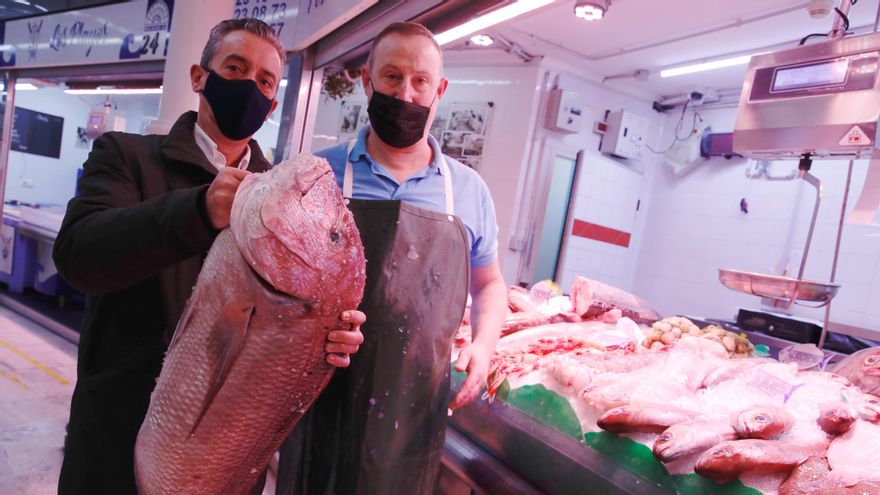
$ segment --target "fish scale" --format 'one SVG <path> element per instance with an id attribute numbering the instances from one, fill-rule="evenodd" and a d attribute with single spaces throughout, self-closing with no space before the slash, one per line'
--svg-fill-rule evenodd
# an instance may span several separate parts
<path id="1" fill-rule="evenodd" d="M 194 290 L 170 346 L 145 420 L 137 437 L 135 468 L 140 495 L 172 494 L 246 494 L 288 433 L 328 382 L 334 369 L 327 363 L 324 347 L 328 331 L 337 327 L 340 312 L 357 307 L 363 291 L 365 272 L 363 249 L 351 215 L 345 207 L 329 166 L 321 159 L 300 155 L 264 174 L 250 176 L 241 185 L 234 201 L 231 228 L 220 233 L 208 254 Z"/>

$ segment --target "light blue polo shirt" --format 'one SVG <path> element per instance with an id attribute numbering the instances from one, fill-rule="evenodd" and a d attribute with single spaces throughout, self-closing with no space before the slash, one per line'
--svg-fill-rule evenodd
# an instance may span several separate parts
<path id="1" fill-rule="evenodd" d="M 352 163 L 353 179 L 352 198 L 371 200 L 400 200 L 421 208 L 442 213 L 446 212 L 444 188 L 444 182 L 438 160 L 442 156 L 439 145 L 432 135 L 427 138 L 433 152 L 434 159 L 429 166 L 419 171 L 401 185 L 388 170 L 374 161 L 367 151 L 366 139 L 371 127 L 365 126 L 360 131 L 351 153 L 347 156 L 349 142 L 344 142 L 313 154 L 327 159 L 335 174 L 340 188 L 342 188 L 345 166 L 348 158 Z M 494 204 L 487 186 L 476 171 L 449 157 L 445 157 L 450 171 L 454 198 L 454 213 L 463 221 L 471 248 L 471 268 L 483 268 L 497 261 L 497 226 Z"/>

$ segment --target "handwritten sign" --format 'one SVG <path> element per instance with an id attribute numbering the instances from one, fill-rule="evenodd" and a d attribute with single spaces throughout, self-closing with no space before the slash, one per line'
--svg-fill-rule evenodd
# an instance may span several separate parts
<path id="1" fill-rule="evenodd" d="M 0 45 L 0 67 L 33 67 L 104 63 L 142 59 L 162 59 L 167 55 L 174 4 L 174 0 L 135 0 L 129 2 L 10 21 L 6 23 L 5 36 Z"/>
<path id="2" fill-rule="evenodd" d="M 282 2 L 275 0 L 235 0 L 233 11 L 233 18 L 256 18 L 270 25 L 281 41 L 287 51 L 298 51 L 304 49 L 357 15 L 378 2 L 378 0 L 290 0 Z"/>

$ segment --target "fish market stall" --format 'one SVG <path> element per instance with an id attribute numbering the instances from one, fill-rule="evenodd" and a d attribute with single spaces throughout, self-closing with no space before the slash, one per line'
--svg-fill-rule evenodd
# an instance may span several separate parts
<path id="1" fill-rule="evenodd" d="M 586 486 L 594 493 L 743 493 L 801 493 L 808 481 L 812 490 L 853 489 L 880 494 L 880 485 L 874 480 L 880 460 L 880 449 L 866 448 L 880 431 L 880 407 L 873 372 L 861 364 L 880 357 L 880 351 L 871 348 L 836 365 L 834 374 L 823 370 L 832 356 L 812 346 L 791 346 L 773 350 L 780 360 L 755 356 L 755 347 L 745 337 L 715 325 L 701 327 L 684 317 L 668 317 L 650 322 L 648 305 L 638 299 L 608 299 L 608 294 L 621 295 L 582 277 L 574 284 L 593 289 L 586 303 L 574 297 L 584 293 L 573 286 L 568 306 L 559 294 L 541 299 L 531 308 L 523 291 L 511 287 L 509 298 L 512 311 L 495 353 L 484 398 L 452 414 L 443 465 L 471 486 L 487 493 L 583 493 Z M 543 324 L 512 330 L 515 322 L 543 320 Z M 858 463 L 844 452 L 864 452 Z M 453 388 L 460 387 L 464 376 L 453 376 Z M 467 343 L 466 321 L 458 338 Z M 604 312 L 584 310 L 602 306 Z"/>

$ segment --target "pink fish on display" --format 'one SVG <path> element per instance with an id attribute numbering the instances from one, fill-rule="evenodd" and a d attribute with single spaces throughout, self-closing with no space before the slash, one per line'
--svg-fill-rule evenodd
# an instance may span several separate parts
<path id="1" fill-rule="evenodd" d="M 230 227 L 221 232 L 208 253 L 195 287 L 169 347 L 135 446 L 135 472 L 140 495 L 189 494 L 211 495 L 244 493 L 251 487 L 285 437 L 328 382 L 334 369 L 327 363 L 324 347 L 328 331 L 338 327 L 341 312 L 358 306 L 364 290 L 365 264 L 363 248 L 351 213 L 347 210 L 331 169 L 325 160 L 300 154 L 264 173 L 247 176 L 239 188 L 233 203 Z"/>
<path id="2" fill-rule="evenodd" d="M 849 430 L 859 418 L 859 413 L 853 406 L 841 401 L 826 404 L 821 407 L 819 417 L 817 423 L 823 431 L 831 435 L 837 436 L 842 434 Z"/>
<path id="3" fill-rule="evenodd" d="M 698 460 L 695 466 L 695 473 L 721 483 L 727 483 L 735 480 L 746 474 L 762 474 L 787 473 L 812 455 L 822 454 L 826 445 L 802 445 L 781 441 L 759 440 L 750 439 L 727 441 L 715 446 L 705 452 Z"/>
<path id="4" fill-rule="evenodd" d="M 720 421 L 692 421 L 673 425 L 666 429 L 656 440 L 653 446 L 653 452 L 656 458 L 665 463 L 669 463 L 689 455 L 698 454 L 704 452 L 708 449 L 725 441 L 737 439 L 737 434 L 731 425 Z"/>
<path id="5" fill-rule="evenodd" d="M 619 433 L 633 433 L 638 432 L 659 433 L 674 425 L 690 421 L 696 417 L 697 413 L 677 407 L 657 404 L 631 404 L 607 410 L 597 421 L 598 426 L 604 430 Z"/>
<path id="6" fill-rule="evenodd" d="M 866 393 L 876 395 L 880 395 L 880 348 L 875 347 L 862 350 L 848 356 L 834 366 L 830 371 L 848 379 Z"/>
<path id="7" fill-rule="evenodd" d="M 574 312 L 586 319 L 599 317 L 610 310 L 619 309 L 622 316 L 628 317 L 637 322 L 650 324 L 660 319 L 659 314 L 651 308 L 647 302 L 640 298 L 621 289 L 581 276 L 576 276 L 570 290 L 570 295 L 574 308 Z"/>
<path id="8" fill-rule="evenodd" d="M 760 439 L 769 440 L 778 438 L 788 431 L 795 422 L 795 418 L 782 408 L 768 405 L 752 406 L 731 415 L 731 423 L 739 436 L 745 439 Z"/>

